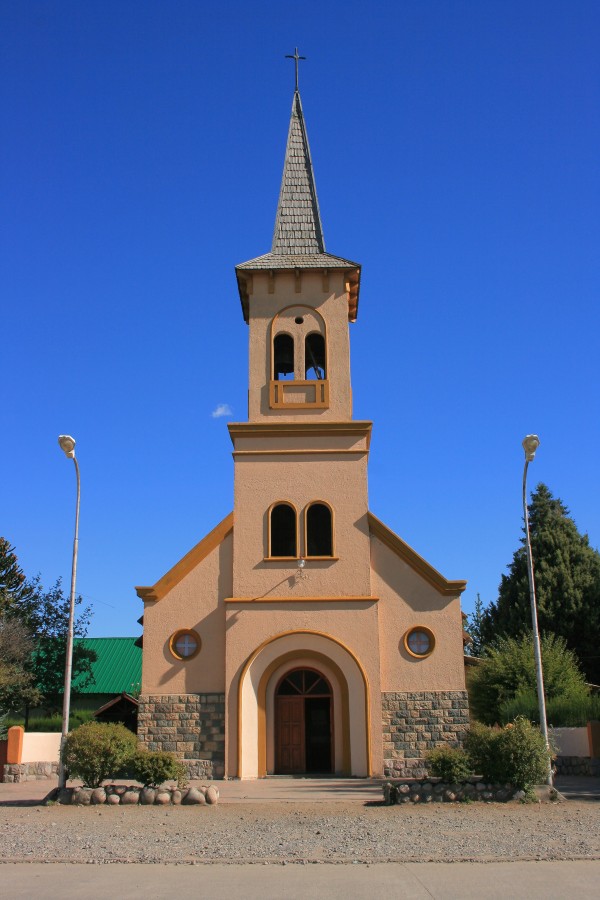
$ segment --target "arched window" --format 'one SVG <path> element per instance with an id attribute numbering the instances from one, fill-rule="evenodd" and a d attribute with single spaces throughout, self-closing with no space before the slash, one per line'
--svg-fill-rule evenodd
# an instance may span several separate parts
<path id="1" fill-rule="evenodd" d="M 306 530 L 306 557 L 333 557 L 333 529 L 332 512 L 329 506 L 323 503 L 315 502 L 308 507 L 305 520 Z"/>
<path id="2" fill-rule="evenodd" d="M 297 533 L 297 518 L 295 508 L 287 503 L 278 503 L 271 508 L 269 516 L 269 557 L 281 557 L 298 558 Z"/>
<path id="3" fill-rule="evenodd" d="M 326 363 L 325 340 L 322 334 L 314 332 L 307 335 L 305 341 L 305 376 L 306 380 L 325 380 L 327 376 L 326 371 Z"/>
<path id="4" fill-rule="evenodd" d="M 273 340 L 273 380 L 279 380 L 294 379 L 294 341 L 291 335 L 284 333 L 278 333 Z"/>

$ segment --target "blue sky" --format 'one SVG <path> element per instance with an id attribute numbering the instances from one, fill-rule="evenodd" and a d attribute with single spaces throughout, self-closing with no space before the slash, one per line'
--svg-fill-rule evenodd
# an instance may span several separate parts
<path id="1" fill-rule="evenodd" d="M 477 592 L 490 602 L 521 535 L 522 437 L 536 431 L 543 441 L 530 471 L 530 485 L 543 480 L 569 507 L 580 529 L 600 545 L 599 414 L 600 160 L 600 6 L 595 2 L 334 2 L 272 3 L 3 1 L 0 7 L 2 130 L 1 150 L 2 438 L 0 445 L 0 531 L 15 544 L 23 568 L 49 585 L 61 574 L 69 586 L 75 475 L 55 442 L 59 432 L 74 434 L 83 477 L 78 588 L 94 608 L 92 636 L 138 634 L 142 607 L 132 585 L 153 583 L 233 507 L 233 470 L 226 416 L 212 417 L 218 405 L 229 405 L 234 420 L 246 419 L 247 333 L 237 295 L 233 265 L 270 249 L 293 87 L 293 64 L 283 57 L 298 47 L 302 55 L 300 82 L 328 251 L 363 263 L 359 319 L 351 328 L 354 416 L 374 421 L 369 480 L 371 509 L 447 577 L 469 579 L 462 607 L 470 612 Z"/>

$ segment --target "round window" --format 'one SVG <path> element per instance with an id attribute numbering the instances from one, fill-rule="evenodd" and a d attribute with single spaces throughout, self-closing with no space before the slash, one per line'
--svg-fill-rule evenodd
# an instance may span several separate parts
<path id="1" fill-rule="evenodd" d="M 180 660 L 188 660 L 196 656 L 201 647 L 201 641 L 199 635 L 194 631 L 190 629 L 182 629 L 173 634 L 169 642 L 169 647 L 173 656 Z"/>
<path id="2" fill-rule="evenodd" d="M 435 645 L 435 639 L 431 630 L 423 626 L 418 626 L 408 631 L 404 637 L 404 645 L 407 651 L 414 657 L 419 658 L 423 658 L 431 654 Z"/>
<path id="3" fill-rule="evenodd" d="M 295 319 L 295 324 L 301 325 L 304 321 L 304 318 L 300 316 L 297 316 Z"/>

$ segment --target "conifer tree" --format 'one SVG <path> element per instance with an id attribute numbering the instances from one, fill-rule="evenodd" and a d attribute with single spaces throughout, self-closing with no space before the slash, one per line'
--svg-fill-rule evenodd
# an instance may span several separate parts
<path id="1" fill-rule="evenodd" d="M 479 593 L 477 592 L 474 610 L 467 618 L 467 632 L 472 641 L 465 647 L 467 655 L 475 657 L 481 657 L 485 649 L 485 642 L 483 634 L 484 623 L 486 611 L 482 600 Z"/>
<path id="2" fill-rule="evenodd" d="M 574 652 L 588 681 L 600 684 L 600 553 L 590 546 L 588 536 L 580 534 L 566 506 L 552 494 L 546 485 L 540 483 L 532 494 L 529 509 L 530 528 L 540 631 L 562 636 L 568 648 Z M 506 574 L 502 575 L 498 599 L 483 612 L 482 635 L 484 643 L 492 644 L 500 637 L 515 637 L 531 629 L 530 601 L 525 540 L 523 536 Z"/>

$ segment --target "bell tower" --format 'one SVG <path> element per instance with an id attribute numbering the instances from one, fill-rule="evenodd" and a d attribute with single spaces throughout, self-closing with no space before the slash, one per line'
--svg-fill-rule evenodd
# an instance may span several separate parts
<path id="1" fill-rule="evenodd" d="M 310 152 L 299 91 L 294 94 L 271 252 L 235 267 L 244 317 L 249 326 L 249 421 L 349 420 L 352 411 L 350 376 L 348 321 L 356 320 L 360 274 L 360 264 L 326 253 Z"/>
<path id="2" fill-rule="evenodd" d="M 244 318 L 249 327 L 249 373 L 248 422 L 229 424 L 234 447 L 235 481 L 233 587 L 235 597 L 263 599 L 370 597 L 369 534 L 367 518 L 367 462 L 371 423 L 353 421 L 348 323 L 356 321 L 360 280 L 360 264 L 326 252 L 311 157 L 298 84 L 294 93 L 271 251 L 235 267 Z"/>

